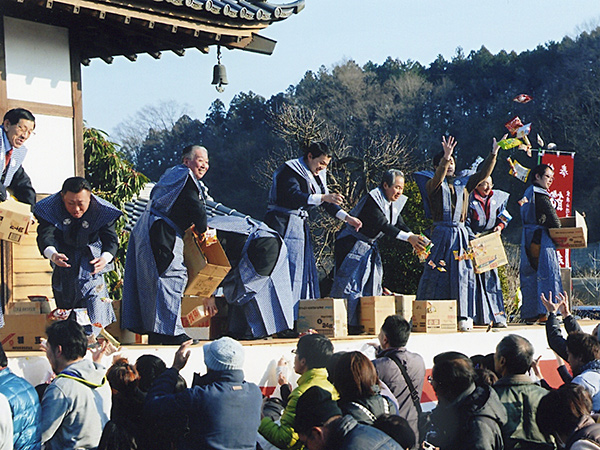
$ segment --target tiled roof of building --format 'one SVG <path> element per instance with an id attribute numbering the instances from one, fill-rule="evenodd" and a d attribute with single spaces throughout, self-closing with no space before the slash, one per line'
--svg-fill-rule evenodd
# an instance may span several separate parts
<path id="1" fill-rule="evenodd" d="M 305 0 L 297 0 L 282 4 L 265 1 L 237 0 L 1 0 L 0 5 L 0 14 L 68 28 L 73 45 L 77 48 L 83 62 L 92 58 L 101 58 L 110 63 L 113 57 L 120 55 L 134 61 L 139 53 L 148 53 L 157 59 L 162 51 L 172 51 L 182 56 L 187 48 L 195 48 L 208 53 L 208 46 L 215 45 L 267 54 L 272 54 L 276 42 L 258 33 L 274 22 L 282 21 L 304 9 Z"/>

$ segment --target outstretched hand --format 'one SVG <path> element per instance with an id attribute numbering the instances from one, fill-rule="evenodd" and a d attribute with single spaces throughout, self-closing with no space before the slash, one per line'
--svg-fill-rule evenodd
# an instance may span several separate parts
<path id="1" fill-rule="evenodd" d="M 568 294 L 565 292 L 561 293 L 557 293 L 557 299 L 559 302 L 559 311 L 563 318 L 571 315 L 570 308 L 569 310 L 569 305 Z"/>
<path id="2" fill-rule="evenodd" d="M 322 195 L 322 201 L 328 203 L 334 204 L 336 205 L 340 205 L 342 204 L 344 200 L 344 196 L 340 194 L 336 193 L 329 193 L 331 194 L 326 194 Z"/>
<path id="3" fill-rule="evenodd" d="M 67 268 L 71 267 L 69 263 L 67 262 L 69 259 L 65 254 L 59 253 L 55 253 L 50 257 L 50 261 L 52 261 L 55 265 L 60 267 Z"/>
<path id="4" fill-rule="evenodd" d="M 193 342 L 191 339 L 181 344 L 175 354 L 173 363 L 172 367 L 178 369 L 176 370 L 181 370 L 186 364 L 190 356 L 191 352 L 189 349 Z"/>
<path id="5" fill-rule="evenodd" d="M 541 295 L 541 299 L 542 303 L 548 312 L 548 313 L 552 313 L 556 314 L 559 308 L 560 304 L 558 303 L 554 303 L 552 300 L 552 293 L 550 290 L 549 294 L 549 298 L 547 300 L 543 292 Z"/>
<path id="6" fill-rule="evenodd" d="M 428 241 L 427 239 L 420 235 L 411 234 L 411 236 L 409 236 L 408 241 L 412 246 L 418 254 L 419 253 L 425 251 L 426 247 L 427 247 Z"/>
<path id="7" fill-rule="evenodd" d="M 454 137 L 449 135 L 447 139 L 444 135 L 442 138 L 442 145 L 444 153 L 444 158 L 449 161 L 452 156 L 455 147 L 456 147 L 457 143 Z"/>
<path id="8" fill-rule="evenodd" d="M 348 215 L 346 218 L 346 222 L 353 228 L 358 232 L 362 226 L 362 221 L 359 219 L 353 216 Z"/>
<path id="9" fill-rule="evenodd" d="M 101 256 L 90 261 L 90 263 L 94 268 L 94 272 L 93 270 L 92 275 L 98 274 L 99 273 L 104 269 L 107 264 L 107 262 L 105 258 Z"/>
<path id="10" fill-rule="evenodd" d="M 495 137 L 493 139 L 493 144 L 491 153 L 495 156 L 498 152 L 500 147 Z M 501 140 L 503 140 L 507 138 L 509 134 L 505 134 L 502 138 Z"/>

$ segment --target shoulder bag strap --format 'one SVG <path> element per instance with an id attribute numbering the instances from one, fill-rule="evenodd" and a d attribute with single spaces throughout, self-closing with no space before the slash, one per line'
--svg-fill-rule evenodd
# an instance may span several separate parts
<path id="1" fill-rule="evenodd" d="M 396 363 L 400 370 L 410 391 L 410 395 L 412 400 L 419 415 L 422 413 L 422 410 L 420 402 L 420 398 L 419 394 L 416 390 L 407 372 L 406 366 L 394 355 L 389 356 L 385 355 L 389 358 Z"/>

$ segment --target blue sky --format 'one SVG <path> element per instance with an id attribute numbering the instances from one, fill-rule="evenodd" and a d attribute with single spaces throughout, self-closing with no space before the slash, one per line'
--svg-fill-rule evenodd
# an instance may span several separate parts
<path id="1" fill-rule="evenodd" d="M 297 15 L 267 28 L 261 34 L 279 41 L 272 56 L 224 49 L 222 60 L 227 69 L 229 84 L 223 94 L 219 94 L 211 84 L 213 66 L 216 62 L 216 49 L 212 46 L 210 54 L 205 55 L 194 49 L 188 49 L 184 57 L 165 52 L 160 60 L 154 60 L 148 55 L 139 55 L 137 63 L 118 56 L 110 66 L 100 60 L 93 60 L 89 67 L 82 67 L 84 118 L 88 125 L 112 132 L 119 123 L 126 121 L 146 105 L 157 105 L 168 100 L 183 105 L 193 117 L 204 119 L 208 108 L 217 97 L 227 105 L 236 93 L 252 91 L 267 98 L 297 83 L 307 70 L 318 70 L 321 65 L 330 68 L 337 63 L 351 59 L 362 65 L 368 61 L 381 63 L 389 56 L 405 61 L 409 59 L 427 65 L 440 54 L 449 60 L 461 46 L 466 54 L 483 46 L 495 54 L 501 50 L 521 52 L 567 36 L 575 37 L 583 30 L 589 30 L 600 24 L 600 0 L 412 0 L 306 0 L 306 8 Z"/>

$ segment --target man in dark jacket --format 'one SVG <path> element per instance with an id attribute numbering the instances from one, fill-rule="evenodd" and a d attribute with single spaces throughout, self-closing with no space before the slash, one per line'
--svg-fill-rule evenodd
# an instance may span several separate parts
<path id="1" fill-rule="evenodd" d="M 327 449 L 348 450 L 391 450 L 403 448 L 387 434 L 371 426 L 359 424 L 353 417 L 348 415 L 344 416 L 329 392 L 317 386 L 312 386 L 298 400 L 296 408 L 296 417 L 295 425 L 300 439 L 308 450 L 323 450 Z"/>
<path id="2" fill-rule="evenodd" d="M 24 379 L 12 373 L 8 367 L 8 359 L 0 343 L 0 393 L 6 397 L 10 406 L 13 423 L 13 448 L 16 450 L 39 450 L 41 447 L 41 430 L 40 426 L 41 418 L 41 409 L 39 399 L 34 387 Z"/>
<path id="3" fill-rule="evenodd" d="M 466 356 L 457 352 L 446 352 L 435 356 L 432 372 L 432 386 L 438 398 L 438 405 L 431 414 L 432 427 L 426 436 L 426 440 L 441 450 L 504 450 L 504 445 L 502 430 L 507 421 L 507 413 L 494 390 L 487 386 L 475 386 L 476 373 L 471 360 Z"/>
<path id="4" fill-rule="evenodd" d="M 175 355 L 173 366 L 158 377 L 147 394 L 145 408 L 147 415 L 154 419 L 179 414 L 187 414 L 189 433 L 180 438 L 178 448 L 182 450 L 195 449 L 252 450 L 256 448 L 257 431 L 260 421 L 262 398 L 261 392 L 255 384 L 244 381 L 243 365 L 244 359 L 244 349 L 240 343 L 228 337 L 225 337 L 204 345 L 204 361 L 208 371 L 207 375 L 200 379 L 203 385 L 194 387 L 175 394 L 175 388 L 180 370 L 185 366 L 190 354 L 191 340 L 182 344 Z"/>
<path id="5" fill-rule="evenodd" d="M 505 449 L 510 450 L 515 449 L 550 450 L 555 448 L 554 441 L 541 433 L 536 423 L 536 414 L 540 400 L 549 392 L 545 389 L 533 382 L 527 373 L 533 361 L 534 349 L 528 340 L 518 335 L 510 334 L 502 339 L 498 345 L 494 356 L 495 372 L 501 377 L 493 386 L 507 412 L 508 420 L 505 430 Z"/>
<path id="6" fill-rule="evenodd" d="M 410 352 L 405 348 L 412 329 L 410 325 L 402 316 L 394 315 L 386 317 L 379 334 L 380 347 L 376 358 L 373 362 L 380 380 L 386 384 L 398 401 L 398 415 L 407 419 L 415 435 L 419 437 L 418 422 L 418 413 L 411 396 L 411 391 L 401 370 L 397 363 L 403 364 L 420 400 L 422 393 L 426 370 L 423 358 L 419 354 Z"/>

